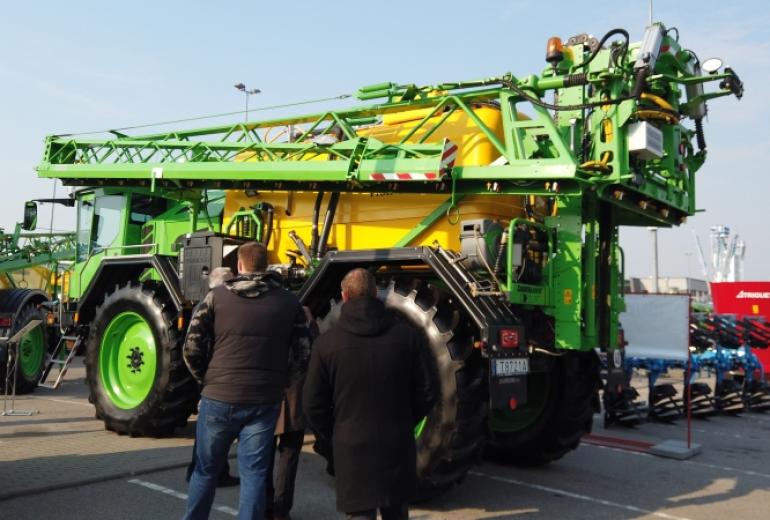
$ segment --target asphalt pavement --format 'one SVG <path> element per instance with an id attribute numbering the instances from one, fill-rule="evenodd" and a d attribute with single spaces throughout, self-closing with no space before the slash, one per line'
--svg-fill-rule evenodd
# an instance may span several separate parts
<path id="1" fill-rule="evenodd" d="M 411 508 L 411 518 L 421 520 L 547 518 L 586 519 L 686 519 L 739 518 L 743 520 L 770 519 L 770 414 L 745 413 L 737 417 L 721 416 L 693 422 L 692 437 L 704 448 L 701 454 L 685 462 L 653 456 L 637 447 L 670 439 L 686 439 L 686 421 L 680 420 L 671 424 L 647 423 L 633 429 L 621 428 L 602 429 L 601 418 L 596 416 L 594 438 L 586 440 L 579 449 L 547 467 L 532 469 L 521 469 L 485 462 L 474 469 L 463 482 L 442 496 Z M 41 389 L 16 401 L 15 409 L 40 411 L 30 417 L 0 417 L 0 519 L 152 519 L 181 518 L 186 496 L 185 470 L 192 444 L 194 419 L 173 437 L 164 439 L 132 438 L 105 431 L 87 400 L 82 366 L 71 369 L 63 386 L 57 391 Z M 334 481 L 325 474 L 323 460 L 311 451 L 309 435 L 300 463 L 293 519 L 300 520 L 342 518 L 335 510 Z M 218 489 L 211 519 L 233 518 L 237 513 L 238 487 Z"/>

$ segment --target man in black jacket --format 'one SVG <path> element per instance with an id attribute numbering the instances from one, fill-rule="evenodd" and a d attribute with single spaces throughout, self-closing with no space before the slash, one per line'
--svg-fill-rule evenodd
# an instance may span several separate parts
<path id="1" fill-rule="evenodd" d="M 273 433 L 286 385 L 303 373 L 307 365 L 310 345 L 305 314 L 296 296 L 282 288 L 281 277 L 277 273 L 267 272 L 267 250 L 261 243 L 249 242 L 239 247 L 238 254 L 238 276 L 208 293 L 193 315 L 184 349 L 184 359 L 193 376 L 203 386 L 196 430 L 195 468 L 190 482 L 186 519 L 208 518 L 214 497 L 216 482 L 234 439 L 238 439 L 238 459 L 241 484 L 239 503 L 239 518 L 263 519 L 265 512 L 265 487 L 269 458 L 272 454 Z M 214 352 L 208 352 L 212 343 Z"/>
<path id="2" fill-rule="evenodd" d="M 421 357 L 422 338 L 415 329 L 391 315 L 377 297 L 374 277 L 366 269 L 353 269 L 341 282 L 343 305 L 338 324 L 320 336 L 315 342 L 303 393 L 303 408 L 307 422 L 319 438 L 319 444 L 331 442 L 336 475 L 337 509 L 346 514 L 348 519 L 375 519 L 379 508 L 384 520 L 408 519 L 408 505 L 416 480 L 416 454 L 414 427 L 427 413 L 432 403 L 429 381 Z"/>
<path id="3" fill-rule="evenodd" d="M 233 273 L 229 267 L 217 267 L 212 270 L 208 277 L 208 287 L 211 291 L 218 286 L 233 278 Z M 230 470 L 229 463 L 226 459 L 216 486 L 221 487 L 239 486 L 240 478 L 230 475 Z M 189 482 L 195 467 L 195 458 L 196 444 L 194 443 L 193 448 L 192 459 L 187 468 L 186 477 L 186 482 Z M 193 316 L 197 310 L 197 305 L 193 310 Z M 211 352 L 210 346 L 208 351 Z"/>

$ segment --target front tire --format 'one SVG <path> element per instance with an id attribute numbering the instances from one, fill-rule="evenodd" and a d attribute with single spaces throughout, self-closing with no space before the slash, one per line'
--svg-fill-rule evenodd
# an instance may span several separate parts
<path id="1" fill-rule="evenodd" d="M 174 319 L 169 311 L 172 307 L 163 287 L 153 284 L 125 285 L 108 295 L 96 311 L 87 342 L 86 364 L 89 399 L 96 407 L 96 417 L 103 420 L 106 429 L 136 436 L 161 436 L 171 434 L 177 426 L 182 426 L 193 412 L 199 397 L 197 389 L 182 359 L 182 336 L 177 332 Z"/>

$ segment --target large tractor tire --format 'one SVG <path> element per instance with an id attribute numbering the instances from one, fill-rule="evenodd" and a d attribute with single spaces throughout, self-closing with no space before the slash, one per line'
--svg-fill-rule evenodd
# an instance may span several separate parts
<path id="1" fill-rule="evenodd" d="M 16 394 L 25 394 L 33 392 L 38 385 L 45 365 L 48 342 L 44 314 L 37 308 L 35 303 L 25 303 L 23 308 L 16 315 L 11 331 L 11 336 L 33 320 L 43 320 L 41 324 L 24 335 L 18 345 L 18 359 L 16 365 L 16 383 L 15 390 Z M 6 379 L 6 359 L 1 359 L 0 364 L 0 390 L 4 390 Z M 9 393 L 14 390 L 10 387 Z"/>
<path id="2" fill-rule="evenodd" d="M 416 427 L 418 491 L 416 500 L 424 500 L 436 496 L 464 477 L 470 468 L 480 460 L 485 439 L 485 423 L 487 416 L 486 391 L 483 366 L 479 352 L 472 348 L 468 324 L 450 296 L 427 282 L 411 278 L 389 280 L 378 292 L 387 307 L 422 331 L 426 344 L 425 360 L 432 378 L 438 401 L 429 414 Z M 322 333 L 338 319 L 341 304 L 333 301 L 330 312 L 318 323 Z"/>
<path id="3" fill-rule="evenodd" d="M 195 409 L 199 397 L 197 388 L 182 358 L 183 336 L 177 331 L 175 321 L 169 311 L 173 308 L 164 289 L 156 284 L 131 284 L 118 288 L 106 298 L 96 310 L 90 329 L 85 360 L 90 400 L 96 408 L 96 417 L 104 421 L 106 429 L 134 436 L 161 436 L 171 434 L 177 426 L 183 426 Z"/>
<path id="4" fill-rule="evenodd" d="M 591 432 L 597 393 L 600 384 L 598 356 L 592 352 L 564 352 L 557 357 L 549 356 L 549 368 L 547 372 L 530 374 L 528 386 L 528 402 L 514 412 L 493 411 L 489 417 L 490 438 L 486 451 L 486 457 L 495 462 L 531 467 L 543 465 L 558 459 L 570 451 L 577 448 L 583 435 Z"/>

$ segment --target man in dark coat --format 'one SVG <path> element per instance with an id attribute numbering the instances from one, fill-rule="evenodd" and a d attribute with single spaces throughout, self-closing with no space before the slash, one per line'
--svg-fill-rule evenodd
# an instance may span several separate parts
<path id="1" fill-rule="evenodd" d="M 317 339 L 314 345 L 303 393 L 303 408 L 307 422 L 319 438 L 319 444 L 327 444 L 331 441 L 336 478 L 337 508 L 351 519 L 375 519 L 378 508 L 384 520 L 408 519 L 408 505 L 416 480 L 416 454 L 414 427 L 427 413 L 432 403 L 430 385 L 421 357 L 422 338 L 415 329 L 391 315 L 377 297 L 374 277 L 366 269 L 354 269 L 345 276 L 342 283 L 343 305 L 339 322 Z"/>
<path id="2" fill-rule="evenodd" d="M 282 288 L 282 280 L 279 274 L 267 271 L 267 251 L 264 245 L 249 241 L 238 248 L 238 276 L 209 292 L 193 315 L 182 355 L 192 375 L 203 386 L 196 430 L 195 466 L 189 485 L 186 519 L 208 518 L 214 498 L 216 483 L 233 440 L 238 439 L 238 459 L 241 482 L 239 501 L 239 518 L 263 520 L 265 513 L 265 488 L 269 459 L 272 454 L 273 434 L 285 388 L 306 370 L 310 344 L 305 314 L 296 296 Z"/>

